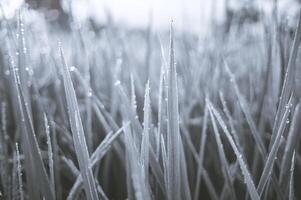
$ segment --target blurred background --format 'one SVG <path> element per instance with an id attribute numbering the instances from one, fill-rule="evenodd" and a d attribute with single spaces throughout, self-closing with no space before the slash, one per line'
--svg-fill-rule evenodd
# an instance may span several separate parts
<path id="1" fill-rule="evenodd" d="M 178 29 L 196 33 L 204 33 L 213 25 L 222 25 L 229 26 L 230 22 L 234 16 L 239 16 L 241 21 L 247 20 L 257 22 L 261 13 L 270 15 L 276 4 L 279 17 L 284 17 L 293 20 L 297 15 L 300 5 L 300 0 L 209 0 L 125 0 L 78 0 L 74 1 L 70 0 L 2 0 L 1 5 L 5 13 L 5 16 L 9 18 L 14 16 L 15 12 L 25 1 L 31 9 L 39 11 L 44 14 L 46 20 L 53 21 L 58 21 L 63 28 L 67 28 L 68 24 L 68 13 L 73 15 L 73 19 L 78 22 L 92 20 L 96 26 L 101 26 L 110 20 L 117 24 L 138 28 L 146 28 L 150 22 L 154 29 L 161 29 L 167 27 L 171 19 L 175 20 L 175 25 Z"/>

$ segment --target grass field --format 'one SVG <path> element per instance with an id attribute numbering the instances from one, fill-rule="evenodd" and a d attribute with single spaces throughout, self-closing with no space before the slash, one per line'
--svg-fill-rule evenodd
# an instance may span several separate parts
<path id="1" fill-rule="evenodd" d="M 41 14 L 23 8 L 13 19 L 2 18 L 0 24 L 0 199 L 59 199 L 117 199 L 135 199 L 142 200 L 153 199 L 184 200 L 213 199 L 250 200 L 269 199 L 301 199 L 300 185 L 301 169 L 300 135 L 301 127 L 301 77 L 300 60 L 301 22 L 297 20 L 291 28 L 284 19 L 276 20 L 275 16 L 260 15 L 257 23 L 232 19 L 228 30 L 220 26 L 213 26 L 206 36 L 173 29 L 172 23 L 168 31 L 153 31 L 151 24 L 146 30 L 128 28 L 108 21 L 100 28 L 89 22 L 79 25 L 70 19 L 70 30 L 59 30 L 56 25 L 45 22 Z"/>

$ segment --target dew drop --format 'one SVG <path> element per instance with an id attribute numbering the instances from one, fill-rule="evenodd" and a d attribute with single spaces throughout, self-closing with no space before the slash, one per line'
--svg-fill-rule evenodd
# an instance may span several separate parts
<path id="1" fill-rule="evenodd" d="M 117 86 L 121 84 L 119 80 L 117 80 L 114 85 Z"/>
<path id="2" fill-rule="evenodd" d="M 76 70 L 76 67 L 75 66 L 71 66 L 69 70 L 72 72 Z"/>

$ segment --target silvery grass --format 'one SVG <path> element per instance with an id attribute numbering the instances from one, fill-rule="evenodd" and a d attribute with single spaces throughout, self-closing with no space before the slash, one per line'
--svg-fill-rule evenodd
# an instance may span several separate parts
<path id="1" fill-rule="evenodd" d="M 257 32 L 252 36 L 247 25 L 239 29 L 234 21 L 229 32 L 224 34 L 222 38 L 217 34 L 203 38 L 187 33 L 180 34 L 171 24 L 169 35 L 165 33 L 153 33 L 151 19 L 146 32 L 141 32 L 120 28 L 110 20 L 101 31 L 92 28 L 89 23 L 78 24 L 73 20 L 70 32 L 60 32 L 39 18 L 30 21 L 28 9 L 23 9 L 18 13 L 17 20 L 4 18 L 0 31 L 0 64 L 1 68 L 0 81 L 1 120 L 0 139 L 0 192 L 4 199 L 194 199 L 300 199 L 300 192 L 296 189 L 299 183 L 300 167 L 300 79 L 299 74 L 300 18 L 293 38 L 286 32 L 279 32 L 278 24 L 269 22 L 269 17 L 262 16 Z"/>

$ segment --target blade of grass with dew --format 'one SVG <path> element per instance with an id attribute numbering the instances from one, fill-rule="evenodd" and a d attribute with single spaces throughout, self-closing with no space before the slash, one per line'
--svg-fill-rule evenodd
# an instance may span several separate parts
<path id="1" fill-rule="evenodd" d="M 163 136 L 161 133 L 161 151 L 162 159 L 164 176 L 164 180 L 165 188 L 167 188 L 167 182 L 168 184 L 167 177 L 167 155 L 165 141 Z"/>
<path id="2" fill-rule="evenodd" d="M 214 108 L 212 104 L 209 101 L 208 104 L 209 112 L 210 112 L 219 120 L 217 120 L 220 124 L 231 146 L 236 156 L 240 166 L 242 172 L 244 177 L 247 188 L 252 200 L 260 200 L 260 198 L 248 169 L 246 163 L 243 158 L 242 153 L 238 148 L 235 143 L 232 137 L 227 128 L 222 120 L 219 116 L 220 116 Z M 213 121 L 215 121 L 215 120 L 213 117 Z"/>
<path id="3" fill-rule="evenodd" d="M 229 76 L 235 91 L 238 101 L 245 116 L 251 131 L 251 133 L 254 139 L 259 153 L 264 161 L 267 159 L 267 152 L 262 139 L 256 127 L 255 122 L 252 117 L 244 98 L 243 97 L 238 87 L 238 85 L 233 74 L 229 68 L 229 67 L 225 60 L 224 61 L 224 65 Z M 283 199 L 283 195 L 281 190 L 279 186 L 275 175 L 273 171 L 272 173 L 272 182 L 273 186 L 275 189 L 275 191 L 280 198 Z"/>
<path id="4" fill-rule="evenodd" d="M 201 184 L 203 167 L 203 163 L 205 152 L 205 148 L 207 137 L 208 112 L 208 109 L 206 105 L 205 107 L 204 116 L 202 128 L 200 145 L 199 148 L 199 154 L 200 164 L 198 164 L 197 171 L 196 183 L 194 193 L 194 200 L 198 200 L 199 198 L 199 193 Z"/>
<path id="5" fill-rule="evenodd" d="M 91 169 L 89 166 L 89 155 L 85 138 L 84 130 L 83 129 L 79 110 L 75 92 L 71 78 L 69 70 L 64 57 L 62 50 L 60 46 L 60 55 L 63 67 L 63 79 L 66 98 L 68 110 L 69 120 L 73 138 L 74 146 L 80 169 L 83 180 L 85 191 L 88 199 L 93 200 L 97 200 L 98 198 L 94 177 Z"/>
<path id="6" fill-rule="evenodd" d="M 235 92 L 236 95 L 242 110 L 246 118 L 248 124 L 251 130 L 252 135 L 258 148 L 258 150 L 263 158 L 264 160 L 265 156 L 266 155 L 267 155 L 265 147 L 261 137 L 257 129 L 254 121 L 248 108 L 244 98 L 239 90 L 239 89 L 234 76 L 225 60 L 224 61 L 224 65 L 228 74 L 230 78 L 230 80 L 234 88 Z"/>
<path id="7" fill-rule="evenodd" d="M 194 147 L 190 137 L 188 136 L 188 132 L 187 128 L 182 125 L 184 124 L 179 124 L 181 125 L 180 127 L 183 132 L 184 132 L 183 134 L 185 137 L 186 141 L 188 145 L 188 147 L 192 154 L 195 161 L 197 162 L 198 166 L 202 166 L 203 172 L 202 172 L 204 180 L 204 182 L 209 191 L 208 191 L 211 198 L 217 200 L 218 198 L 219 200 L 218 195 L 208 174 L 206 170 L 202 164 L 197 152 Z"/>
<path id="8" fill-rule="evenodd" d="M 277 158 L 277 153 L 281 143 L 281 139 L 283 134 L 283 132 L 287 123 L 287 119 L 290 111 L 291 103 L 291 97 L 287 105 L 286 107 L 285 105 L 285 111 L 283 116 L 278 130 L 277 131 L 277 136 L 269 154 L 264 167 L 259 183 L 257 189 L 260 196 L 263 194 L 264 188 L 268 181 L 272 172 L 275 161 Z"/>
<path id="9" fill-rule="evenodd" d="M 134 78 L 132 72 L 130 76 L 131 86 L 131 103 L 133 108 L 133 112 L 137 115 L 137 103 L 135 89 L 135 83 Z"/>
<path id="10" fill-rule="evenodd" d="M 149 139 L 150 121 L 151 114 L 150 101 L 150 90 L 149 81 L 148 81 L 145 88 L 144 110 L 144 114 L 143 131 L 141 148 L 140 157 L 145 176 L 145 182 L 148 183 L 149 181 L 149 149 L 150 143 Z"/>
<path id="11" fill-rule="evenodd" d="M 129 126 L 126 126 L 124 129 L 125 134 L 126 152 L 129 155 L 127 156 L 130 160 L 130 174 L 133 187 L 134 191 L 135 199 L 140 200 L 144 199 L 149 200 L 151 199 L 150 192 L 148 188 L 146 183 L 143 178 L 143 168 L 139 161 L 138 150 L 133 140 L 131 131 Z"/>
<path id="12" fill-rule="evenodd" d="M 168 80 L 167 103 L 167 113 L 168 121 L 167 128 L 168 126 L 167 137 L 167 157 L 168 161 L 167 168 L 168 179 L 167 190 L 167 196 L 169 200 L 176 200 L 181 197 L 180 190 L 181 185 L 180 184 L 181 177 L 179 176 L 180 172 L 180 152 L 179 148 L 180 142 L 179 121 L 178 102 L 177 77 L 174 54 L 174 38 L 173 28 L 171 22 L 170 39 L 170 63 L 168 73 Z"/>
<path id="13" fill-rule="evenodd" d="M 159 139 L 160 141 L 161 134 L 166 134 L 167 131 L 165 130 L 167 129 L 166 124 L 166 117 L 167 119 L 166 112 L 166 106 L 165 95 L 164 81 L 165 73 L 164 66 L 161 66 L 160 75 L 159 89 L 158 106 L 158 132 L 159 136 L 157 138 L 157 142 L 156 140 L 157 146 L 156 151 L 157 159 L 159 158 L 160 148 L 160 144 Z"/>
<path id="14" fill-rule="evenodd" d="M 55 186 L 54 173 L 54 169 L 53 154 L 51 140 L 50 134 L 50 130 L 47 117 L 46 118 L 46 114 L 44 114 L 45 131 L 46 133 L 47 142 L 48 162 L 50 178 L 50 182 L 52 186 L 54 193 L 55 195 Z"/>
<path id="15" fill-rule="evenodd" d="M 213 130 L 215 137 L 215 138 L 217 145 L 218 152 L 223 174 L 225 181 L 225 183 L 228 188 L 230 192 L 231 199 L 237 199 L 236 196 L 234 189 L 233 183 L 231 180 L 230 175 L 229 164 L 226 157 L 222 141 L 221 142 L 220 134 L 217 127 L 215 120 L 212 113 L 211 109 L 209 109 L 209 112 L 211 120 L 213 126 Z"/>
<path id="16" fill-rule="evenodd" d="M 189 182 L 188 180 L 187 167 L 185 156 L 184 150 L 183 147 L 182 140 L 180 139 L 180 156 L 180 161 L 181 179 L 181 186 L 182 192 L 181 190 L 182 196 L 182 198 L 186 200 L 190 200 L 192 199 L 191 196 Z"/>
<path id="17" fill-rule="evenodd" d="M 288 185 L 289 179 L 288 180 L 289 177 L 290 161 L 294 151 L 294 149 L 297 149 L 298 145 L 298 141 L 300 141 L 301 134 L 300 133 L 301 123 L 300 125 L 301 117 L 301 110 L 300 105 L 301 107 L 300 101 L 299 103 L 295 108 L 294 115 L 292 121 L 292 125 L 290 126 L 289 135 L 288 133 L 286 144 L 282 161 L 280 170 L 279 181 L 281 188 L 283 188 L 284 193 L 286 193 Z"/>
<path id="18" fill-rule="evenodd" d="M 301 11 L 300 9 L 299 15 L 299 19 L 293 42 L 293 46 L 292 46 L 289 60 L 282 88 L 281 94 L 277 111 L 274 124 L 273 126 L 273 130 L 271 140 L 269 145 L 269 149 L 271 149 L 277 136 L 277 130 L 278 130 L 281 123 L 282 118 L 286 109 L 285 108 L 289 100 L 293 87 L 294 77 L 296 70 L 296 61 L 299 48 L 301 41 Z"/>
<path id="19" fill-rule="evenodd" d="M 293 200 L 295 199 L 294 194 L 294 173 L 295 157 L 295 152 L 294 150 L 291 162 L 290 174 L 289 189 L 289 200 Z"/>
<path id="20" fill-rule="evenodd" d="M 98 162 L 103 158 L 106 153 L 110 148 L 112 144 L 120 135 L 124 130 L 125 127 L 130 125 L 129 121 L 128 123 L 125 123 L 124 126 L 119 129 L 113 134 L 109 133 L 101 143 L 92 154 L 89 161 L 90 165 L 91 170 L 96 164 Z M 69 194 L 68 195 L 67 199 L 68 199 L 72 200 L 74 196 L 75 193 L 81 185 L 83 181 L 82 177 L 83 176 L 79 175 L 76 180 L 71 189 Z"/>
<path id="21" fill-rule="evenodd" d="M 55 127 L 55 123 L 51 117 L 50 120 L 50 125 L 51 129 L 52 137 L 51 136 L 53 147 L 53 154 L 54 168 L 55 188 L 56 194 L 56 198 L 57 200 L 61 200 L 62 198 L 62 184 L 60 178 L 60 169 L 61 167 L 59 157 L 59 148 L 57 138 L 57 132 Z"/>
<path id="22" fill-rule="evenodd" d="M 236 144 L 240 146 L 239 141 L 239 139 L 234 127 L 233 119 L 232 119 L 229 109 L 228 109 L 226 101 L 222 92 L 220 91 L 219 90 L 219 95 L 221 103 L 222 103 L 223 109 L 224 112 L 229 122 L 231 130 L 231 132 L 230 132 L 232 135 Z"/>
<path id="23" fill-rule="evenodd" d="M 16 144 L 16 155 L 17 167 L 17 171 L 18 187 L 18 192 L 19 196 L 18 196 L 19 198 L 17 199 L 23 200 L 24 198 L 23 188 L 22 177 L 22 170 L 20 158 L 19 148 L 17 142 Z"/>
<path id="24" fill-rule="evenodd" d="M 3 193 L 4 194 L 2 194 L 4 198 L 9 198 L 10 195 L 9 182 L 10 177 L 8 175 L 9 170 L 9 166 L 7 162 L 4 162 L 4 161 L 9 159 L 9 154 L 8 150 L 9 146 L 9 138 L 7 134 L 6 125 L 7 127 L 6 120 L 6 109 L 4 105 L 4 102 L 0 102 L 2 103 L 1 112 L 1 120 L 0 139 L 0 158 L 1 156 L 0 163 L 1 182 Z"/>
<path id="25" fill-rule="evenodd" d="M 131 124 L 134 129 L 135 134 L 133 137 L 137 144 L 137 146 L 142 139 L 142 135 L 143 129 L 139 121 L 136 117 L 132 109 L 129 99 L 119 81 L 114 85 L 118 88 L 120 96 L 123 100 L 124 108 L 125 106 L 125 111 L 131 122 Z M 149 146 L 149 153 L 150 151 L 149 158 L 149 163 L 153 173 L 154 173 L 156 180 L 160 187 L 163 193 L 165 191 L 164 188 L 164 180 L 163 173 L 161 167 L 157 161 L 156 156 L 152 147 L 153 146 Z"/>
<path id="26" fill-rule="evenodd" d="M 28 103 L 25 98 L 20 83 L 21 85 L 20 79 L 18 75 L 12 57 L 11 62 L 10 69 L 15 86 L 17 96 L 20 115 L 20 120 L 23 133 L 23 150 L 26 156 L 25 163 L 27 165 L 26 172 L 30 174 L 27 177 L 29 177 L 31 181 L 35 180 L 38 185 L 38 191 L 32 190 L 31 195 L 38 196 L 40 195 L 36 192 L 40 191 L 43 197 L 50 200 L 54 199 L 54 195 L 52 189 L 51 189 L 49 180 L 44 166 L 43 161 L 35 133 L 29 109 Z M 33 169 L 37 176 L 32 177 Z M 26 183 L 30 188 L 30 184 L 34 183 Z M 37 179 L 34 177 L 40 177 Z"/>

